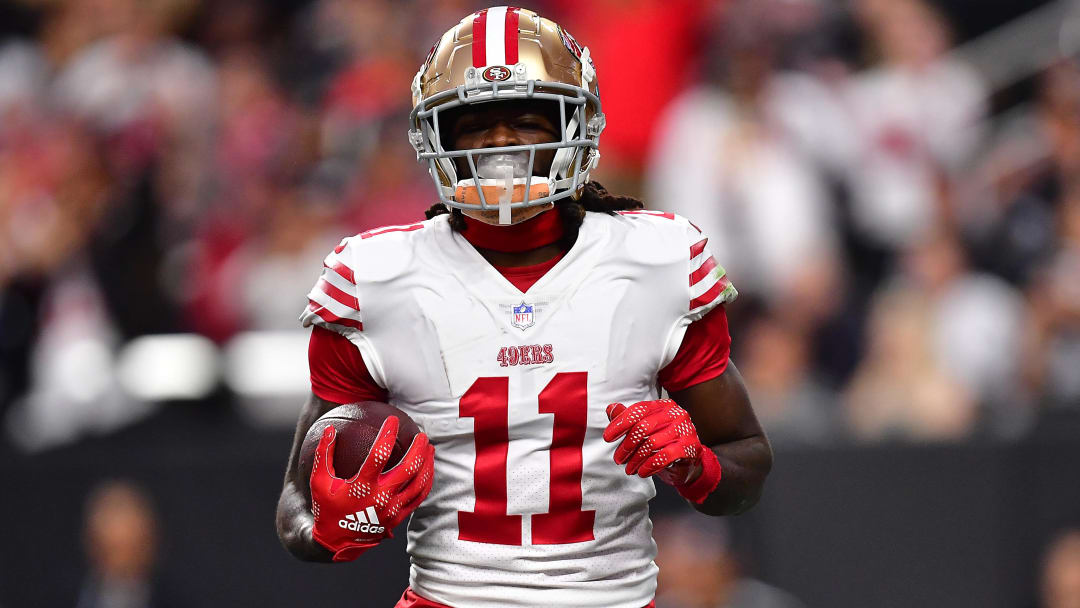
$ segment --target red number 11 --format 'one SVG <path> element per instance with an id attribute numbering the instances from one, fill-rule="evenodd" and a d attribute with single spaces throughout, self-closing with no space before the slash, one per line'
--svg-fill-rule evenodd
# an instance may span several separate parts
<path id="1" fill-rule="evenodd" d="M 587 372 L 558 373 L 539 394 L 539 413 L 555 415 L 550 460 L 549 511 L 531 516 L 533 544 L 564 544 L 593 540 L 594 510 L 582 511 L 582 454 L 587 418 Z M 459 539 L 492 544 L 522 545 L 522 515 L 507 515 L 507 475 L 509 386 L 507 377 L 478 378 L 460 400 L 460 417 L 473 417 L 476 460 L 474 469 L 475 511 L 458 511 Z"/>

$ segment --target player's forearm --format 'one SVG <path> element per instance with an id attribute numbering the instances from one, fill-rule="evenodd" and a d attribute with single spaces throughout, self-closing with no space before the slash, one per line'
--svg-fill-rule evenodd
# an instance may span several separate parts
<path id="1" fill-rule="evenodd" d="M 719 482 L 702 501 L 700 493 L 709 492 L 709 488 L 692 488 L 692 504 L 698 511 L 711 515 L 735 515 L 746 511 L 756 504 L 761 495 L 765 479 L 771 469 L 773 458 L 771 447 L 754 414 L 748 391 L 733 361 L 728 363 L 725 370 L 720 376 L 673 393 L 672 397 L 690 413 L 702 443 L 714 452 L 719 467 L 709 473 L 708 479 L 713 480 L 719 475 Z M 689 481 L 690 485 L 704 473 L 703 469 Z M 707 486 L 716 481 L 701 484 Z"/>
<path id="2" fill-rule="evenodd" d="M 316 562 L 332 562 L 332 554 L 316 542 L 312 535 L 314 520 L 305 499 L 292 483 L 286 483 L 277 505 L 276 524 L 279 539 L 285 548 L 295 557 L 303 561 Z"/>
<path id="3" fill-rule="evenodd" d="M 317 419 L 337 404 L 320 399 L 312 393 L 302 409 L 294 435 L 289 457 L 289 463 L 285 475 L 285 481 L 276 510 L 276 526 L 279 539 L 288 551 L 300 560 L 316 562 L 332 562 L 332 554 L 314 540 L 312 533 L 314 518 L 311 512 L 309 500 L 300 489 L 299 483 L 307 483 L 298 480 L 299 457 L 301 445 L 308 430 Z"/>
<path id="4" fill-rule="evenodd" d="M 740 514 L 748 510 L 757 503 L 762 493 L 765 479 L 771 469 L 773 460 L 771 447 L 765 436 L 761 434 L 731 442 L 710 446 L 721 466 L 721 479 L 715 490 L 700 504 L 691 504 L 700 512 L 715 516 Z"/>

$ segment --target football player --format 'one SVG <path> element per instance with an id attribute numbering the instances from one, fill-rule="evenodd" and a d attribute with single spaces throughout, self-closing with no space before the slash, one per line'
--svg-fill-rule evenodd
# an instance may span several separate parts
<path id="1" fill-rule="evenodd" d="M 309 349 L 312 395 L 301 413 L 278 509 L 278 534 L 292 554 L 309 561 L 348 561 L 374 546 L 409 515 L 410 584 L 398 607 L 474 608 L 512 606 L 642 608 L 652 603 L 657 570 L 648 509 L 656 478 L 673 486 L 699 511 L 712 515 L 738 514 L 756 503 L 773 457 L 738 372 L 728 359 L 730 340 L 723 306 L 737 295 L 697 227 L 679 216 L 646 210 L 634 199 L 611 195 L 588 177 L 599 157 L 598 139 L 604 127 L 596 71 L 588 50 L 557 24 L 523 8 L 493 7 L 468 16 L 437 41 L 413 81 L 410 140 L 430 172 L 440 201 L 421 223 L 375 229 L 343 240 L 329 255 L 301 320 L 312 329 Z M 333 406 L 366 400 L 389 401 L 410 415 L 423 430 L 396 467 L 383 472 L 398 427 L 389 417 L 361 471 L 352 480 L 337 479 L 331 466 L 335 431 L 325 430 L 310 480 L 297 477 L 299 448 L 310 425 Z M 344 515 L 364 514 L 369 526 L 341 526 Z"/>

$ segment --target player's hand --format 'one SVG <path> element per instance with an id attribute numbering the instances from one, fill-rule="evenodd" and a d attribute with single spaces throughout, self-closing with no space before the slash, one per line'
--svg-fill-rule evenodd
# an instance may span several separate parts
<path id="1" fill-rule="evenodd" d="M 702 456 L 708 449 L 701 442 L 688 412 L 669 399 L 637 402 L 628 407 L 620 403 L 612 403 L 606 408 L 610 422 L 603 434 L 605 441 L 612 442 L 623 437 L 614 454 L 614 461 L 620 465 L 625 465 L 626 474 L 647 477 L 654 475 L 669 484 L 677 487 L 692 484 L 702 473 Z"/>
<path id="2" fill-rule="evenodd" d="M 313 537 L 320 544 L 332 552 L 334 561 L 350 561 L 385 538 L 393 537 L 392 530 L 407 517 L 428 495 L 433 482 L 434 450 L 425 434 L 421 433 L 416 436 L 400 463 L 388 471 L 383 472 L 398 433 L 399 420 L 391 415 L 383 423 L 367 457 L 357 473 L 349 480 L 336 477 L 333 466 L 333 454 L 336 429 L 332 426 L 326 427 L 317 448 L 310 481 L 314 520 Z"/>

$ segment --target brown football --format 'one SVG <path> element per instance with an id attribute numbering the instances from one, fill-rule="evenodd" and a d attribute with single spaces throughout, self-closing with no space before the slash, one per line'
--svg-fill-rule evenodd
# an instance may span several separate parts
<path id="1" fill-rule="evenodd" d="M 408 415 L 390 404 L 372 401 L 366 401 L 337 407 L 327 412 L 316 421 L 307 432 L 301 448 L 299 466 L 301 479 L 309 481 L 313 465 L 315 452 L 325 427 L 333 425 L 338 432 L 333 449 L 333 464 L 336 476 L 347 479 L 355 475 L 366 458 L 385 419 L 390 416 L 396 416 L 399 420 L 399 432 L 393 449 L 384 471 L 398 464 L 420 429 Z M 310 485 L 304 482 L 303 486 L 305 495 L 310 501 Z"/>

